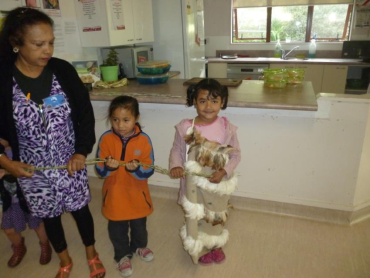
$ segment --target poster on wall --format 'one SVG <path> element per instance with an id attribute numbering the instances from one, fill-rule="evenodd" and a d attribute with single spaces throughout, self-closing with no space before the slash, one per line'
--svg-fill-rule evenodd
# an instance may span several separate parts
<path id="1" fill-rule="evenodd" d="M 23 1 L 22 5 L 26 7 L 37 8 L 41 8 L 41 1 L 43 0 L 23 0 Z"/>
<path id="2" fill-rule="evenodd" d="M 82 29 L 82 32 L 97 32 L 102 30 L 102 27 L 100 9 L 99 4 L 97 0 L 78 0 L 78 4 L 76 7 L 76 13 L 78 14 L 78 18 L 82 18 L 80 22 L 81 22 L 80 28 Z"/>
<path id="3" fill-rule="evenodd" d="M 361 27 L 361 28 L 370 26 L 370 6 L 357 6 L 356 9 L 356 14 L 355 27 Z"/>
<path id="4" fill-rule="evenodd" d="M 42 0 L 43 2 L 43 8 L 46 9 L 60 9 L 59 2 L 59 0 Z"/>
<path id="5" fill-rule="evenodd" d="M 66 45 L 64 36 L 64 32 L 63 27 L 64 23 L 62 18 L 53 18 L 54 22 L 54 26 L 53 28 L 55 40 L 54 41 L 54 54 L 58 54 L 57 55 L 61 54 L 66 53 Z"/>
<path id="6" fill-rule="evenodd" d="M 59 0 L 42 0 L 44 12 L 50 16 L 51 17 L 61 17 L 61 12 L 60 7 Z"/>
<path id="7" fill-rule="evenodd" d="M 110 3 L 110 8 L 112 16 L 112 25 L 115 31 L 116 30 L 125 30 L 125 26 L 124 22 L 123 11 L 122 0 L 111 0 Z"/>

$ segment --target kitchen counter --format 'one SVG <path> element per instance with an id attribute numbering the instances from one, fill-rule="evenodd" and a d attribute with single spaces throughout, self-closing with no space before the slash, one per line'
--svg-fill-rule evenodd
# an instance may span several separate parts
<path id="1" fill-rule="evenodd" d="M 277 63 L 294 63 L 311 64 L 334 65 L 338 64 L 341 65 L 349 65 L 366 66 L 370 67 L 370 63 L 365 63 L 360 59 L 336 59 L 332 58 L 328 59 L 318 58 L 310 59 L 306 60 L 292 57 L 287 60 L 283 60 L 279 58 L 267 57 L 254 57 L 244 58 L 228 59 L 224 59 L 217 57 L 212 58 L 208 58 L 208 63 L 237 63 L 235 64 L 242 63 L 266 63 L 270 64 Z"/>
<path id="2" fill-rule="evenodd" d="M 290 110 L 313 111 L 317 111 L 317 103 L 316 96 L 313 90 L 311 82 L 303 82 L 302 86 L 288 86 L 283 89 L 279 89 L 265 88 L 263 81 L 244 80 L 238 87 L 229 87 L 229 94 L 228 107 L 235 107 Z M 169 79 L 167 83 L 154 85 L 145 85 L 139 84 L 136 80 L 130 81 L 129 85 L 124 87 L 107 89 L 94 89 L 90 93 L 90 97 L 92 101 L 98 101 L 103 100 L 110 101 L 115 97 L 121 95 L 129 95 L 135 97 L 142 103 L 178 104 L 185 105 L 186 99 L 186 94 L 187 86 L 182 85 L 187 79 Z"/>
<path id="3" fill-rule="evenodd" d="M 230 102 L 226 110 L 220 111 L 219 115 L 227 117 L 237 127 L 242 159 L 236 170 L 238 174 L 238 187 L 233 195 L 238 198 L 238 203 L 234 203 L 234 207 L 293 215 L 344 224 L 354 223 L 370 216 L 370 171 L 370 120 L 369 116 L 370 100 L 368 95 L 318 94 L 316 99 L 310 82 L 304 82 L 301 89 L 265 90 L 261 81 L 246 81 L 237 88 L 230 88 Z M 110 101 L 115 95 L 132 94 L 140 100 L 140 122 L 144 132 L 150 136 L 155 153 L 155 164 L 167 169 L 169 156 L 175 133 L 175 125 L 184 119 L 192 119 L 197 115 L 194 107 L 189 108 L 185 106 L 185 97 L 186 87 L 181 84 L 186 80 L 178 79 L 162 85 L 146 86 L 131 82 L 128 87 L 110 90 L 94 90 L 91 96 L 95 119 L 95 134 L 97 139 L 110 128 L 107 118 Z M 149 178 L 149 184 L 156 187 L 161 196 L 177 196 L 178 180 L 156 172 Z M 97 143 L 88 158 L 93 159 L 96 153 Z M 317 111 L 300 111 L 305 107 L 311 109 L 317 105 Z M 95 176 L 93 166 L 89 166 L 89 175 Z"/>

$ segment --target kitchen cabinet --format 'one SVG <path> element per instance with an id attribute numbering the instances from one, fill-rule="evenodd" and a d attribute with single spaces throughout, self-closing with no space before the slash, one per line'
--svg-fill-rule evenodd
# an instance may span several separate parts
<path id="1" fill-rule="evenodd" d="M 270 68 L 287 69 L 292 68 L 296 68 L 296 64 L 290 63 L 272 63 L 274 64 L 270 64 Z"/>
<path id="2" fill-rule="evenodd" d="M 208 78 L 227 78 L 227 63 L 208 63 Z"/>
<path id="3" fill-rule="evenodd" d="M 324 68 L 322 80 L 322 85 L 321 92 L 328 93 L 345 93 L 345 89 L 348 69 L 348 66 L 346 66 L 340 65 L 342 66 L 334 65 L 325 65 Z"/>
<path id="4" fill-rule="evenodd" d="M 82 47 L 101 47 L 125 45 L 154 41 L 152 6 L 152 0 L 122 0 L 121 6 L 113 6 L 112 1 L 98 0 L 94 2 L 85 2 L 75 1 L 75 5 L 81 43 Z"/>
<path id="5" fill-rule="evenodd" d="M 153 21 L 152 4 L 152 0 L 129 0 L 131 1 L 125 0 L 128 2 L 132 2 L 133 6 L 133 12 L 134 34 L 134 43 L 150 42 L 154 42 Z"/>
<path id="6" fill-rule="evenodd" d="M 295 68 L 304 69 L 305 71 L 305 76 L 304 81 L 311 81 L 315 92 L 316 94 L 321 92 L 322 83 L 322 79 L 324 66 L 322 65 L 310 65 L 298 63 L 297 64 L 291 63 L 272 63 L 274 64 L 270 64 L 270 68 Z"/>

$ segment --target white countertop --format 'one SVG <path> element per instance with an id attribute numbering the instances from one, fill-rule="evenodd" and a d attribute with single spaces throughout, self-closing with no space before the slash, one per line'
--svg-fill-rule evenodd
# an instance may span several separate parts
<path id="1" fill-rule="evenodd" d="M 207 57 L 208 63 L 267 63 L 292 63 L 315 64 L 330 64 L 350 65 L 369 66 L 370 68 L 370 63 L 366 63 L 362 62 L 362 59 L 346 59 L 340 58 L 334 59 L 336 58 L 325 59 L 325 58 L 301 59 L 292 57 L 287 59 L 289 60 L 284 60 L 280 58 L 268 57 L 252 57 L 244 58 L 228 59 L 224 59 L 217 57 Z"/>

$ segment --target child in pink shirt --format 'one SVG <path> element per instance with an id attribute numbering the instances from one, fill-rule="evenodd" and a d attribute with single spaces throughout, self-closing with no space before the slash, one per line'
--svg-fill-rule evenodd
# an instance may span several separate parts
<path id="1" fill-rule="evenodd" d="M 228 88 L 220 85 L 215 79 L 204 79 L 196 85 L 190 86 L 187 91 L 187 107 L 194 106 L 198 115 L 193 119 L 185 119 L 176 125 L 175 137 L 170 156 L 170 173 L 173 178 L 180 178 L 179 202 L 185 210 L 186 224 L 181 230 L 184 247 L 190 254 L 195 264 L 210 265 L 214 263 L 222 263 L 225 259 L 225 255 L 221 247 L 225 244 L 228 239 L 229 233 L 224 227 L 228 215 L 229 197 L 235 189 L 237 181 L 234 171 L 240 161 L 239 143 L 237 137 L 237 127 L 231 124 L 226 117 L 219 117 L 218 112 L 227 108 L 228 94 Z M 205 175 L 209 174 L 209 178 L 191 175 L 184 176 L 184 170 Z M 187 147 L 191 147 L 189 153 Z"/>

